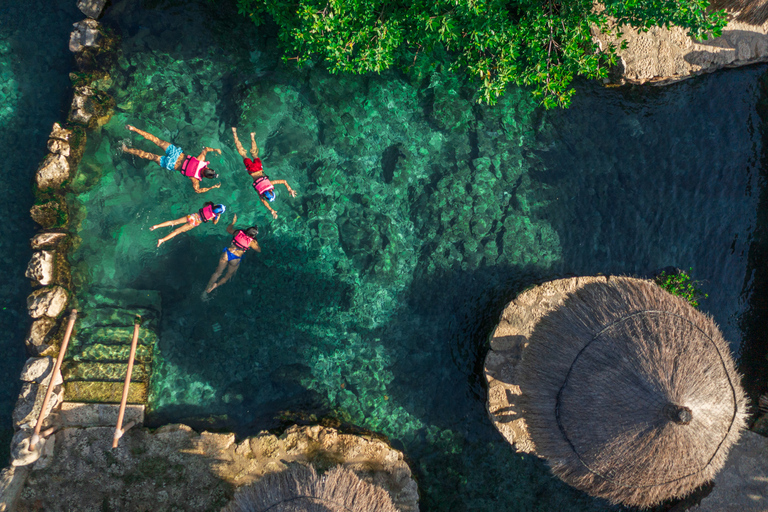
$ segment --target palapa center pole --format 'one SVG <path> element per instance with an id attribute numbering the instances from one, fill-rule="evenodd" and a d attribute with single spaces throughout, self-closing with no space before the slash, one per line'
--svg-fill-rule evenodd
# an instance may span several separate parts
<path id="1" fill-rule="evenodd" d="M 122 429 L 122 424 L 126 407 L 133 366 L 139 333 L 139 328 L 141 317 L 137 315 L 134 325 L 134 329 L 127 369 L 118 417 L 115 432 L 113 438 L 112 448 L 117 448 L 119 440 L 127 429 L 133 426 L 133 421 L 129 423 L 125 430 Z"/>
<path id="2" fill-rule="evenodd" d="M 53 383 L 60 370 L 72 333 L 77 315 L 77 310 L 73 309 L 70 314 L 64 337 L 58 355 L 46 392 L 33 434 L 30 440 L 29 449 L 32 450 L 39 440 L 39 435 L 45 415 L 46 408 L 49 401 L 54 387 Z"/>

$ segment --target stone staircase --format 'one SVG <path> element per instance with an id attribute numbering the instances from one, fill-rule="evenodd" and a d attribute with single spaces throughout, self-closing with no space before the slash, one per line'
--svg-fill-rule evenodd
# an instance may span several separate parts
<path id="1" fill-rule="evenodd" d="M 153 350 L 157 341 L 161 311 L 160 292 L 151 290 L 131 290 L 98 289 L 92 291 L 90 298 L 81 304 L 79 317 L 62 368 L 62 375 L 64 383 L 64 395 L 66 402 L 92 403 L 120 403 L 133 333 L 135 315 L 141 315 L 141 325 L 128 398 L 129 404 L 147 404 Z"/>

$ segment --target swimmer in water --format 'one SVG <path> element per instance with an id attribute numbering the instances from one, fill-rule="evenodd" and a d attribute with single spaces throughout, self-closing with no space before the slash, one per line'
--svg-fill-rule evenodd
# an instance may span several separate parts
<path id="1" fill-rule="evenodd" d="M 134 132 L 151 141 L 165 151 L 165 156 L 156 155 L 142 150 L 126 147 L 123 143 L 122 150 L 127 153 L 146 159 L 154 161 L 164 169 L 178 171 L 184 176 L 190 179 L 196 192 L 201 193 L 220 187 L 221 183 L 205 188 L 201 188 L 200 183 L 203 178 L 213 179 L 218 178 L 218 174 L 208 166 L 209 162 L 205 161 L 205 157 L 208 152 L 216 152 L 221 155 L 221 150 L 208 147 L 204 147 L 201 153 L 196 157 L 185 155 L 180 147 L 175 146 L 131 125 L 126 125 L 127 130 Z"/>
<path id="2" fill-rule="evenodd" d="M 175 220 L 168 221 L 152 226 L 150 229 L 151 232 L 160 227 L 168 227 L 183 224 L 182 226 L 174 230 L 168 235 L 158 240 L 157 247 L 174 237 L 182 233 L 190 230 L 198 226 L 202 223 L 208 222 L 212 219 L 214 225 L 218 223 L 220 216 L 226 211 L 226 206 L 219 204 L 214 206 L 213 202 L 206 202 L 201 209 L 196 212 Z"/>
<path id="3" fill-rule="evenodd" d="M 203 299 L 216 288 L 226 283 L 235 273 L 238 269 L 242 257 L 248 249 L 252 249 L 258 252 L 262 252 L 256 238 L 258 231 L 258 227 L 254 226 L 244 229 L 235 230 L 234 225 L 237 220 L 237 215 L 235 214 L 231 223 L 226 229 L 228 233 L 232 234 L 233 238 L 228 248 L 225 248 L 223 253 L 219 259 L 218 267 L 211 277 L 203 294 Z M 219 280 L 226 267 L 228 272 Z"/>
<path id="4" fill-rule="evenodd" d="M 289 186 L 285 180 L 278 180 L 270 181 L 268 177 L 264 173 L 262 163 L 258 156 L 259 150 L 255 141 L 255 133 L 250 132 L 251 144 L 251 150 L 252 161 L 248 156 L 238 138 L 236 128 L 232 127 L 235 144 L 238 152 L 243 158 L 246 170 L 253 180 L 253 187 L 259 196 L 261 201 L 270 212 L 275 220 L 278 216 L 277 212 L 271 207 L 269 203 L 274 201 L 276 196 L 276 191 L 274 185 L 281 184 L 285 185 L 289 193 L 292 197 L 296 197 L 296 192 Z"/>

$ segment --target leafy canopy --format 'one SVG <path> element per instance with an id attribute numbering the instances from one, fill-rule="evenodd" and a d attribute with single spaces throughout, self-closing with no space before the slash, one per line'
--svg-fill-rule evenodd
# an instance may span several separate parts
<path id="1" fill-rule="evenodd" d="M 704 40 L 710 35 L 719 36 L 726 22 L 724 11 L 706 13 L 710 0 L 604 0 L 598 5 L 592 0 L 236 0 L 239 12 L 260 24 L 267 14 L 277 23 L 281 42 L 286 50 L 285 60 L 295 60 L 299 65 L 323 60 L 332 73 L 344 72 L 357 73 L 380 72 L 395 65 L 409 69 L 420 59 L 431 59 L 436 49 L 447 50 L 452 56 L 452 70 L 467 75 L 477 85 L 479 101 L 493 104 L 510 83 L 529 86 L 534 96 L 547 108 L 568 106 L 574 91 L 570 84 L 576 74 L 595 79 L 607 77 L 608 67 L 616 63 L 616 46 L 600 49 L 591 36 L 594 30 L 621 36 L 620 27 L 626 25 L 642 30 L 655 26 L 678 26 L 686 29 L 691 37 Z"/>

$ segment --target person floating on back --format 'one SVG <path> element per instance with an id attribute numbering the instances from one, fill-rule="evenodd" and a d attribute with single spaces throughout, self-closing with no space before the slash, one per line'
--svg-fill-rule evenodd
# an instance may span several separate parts
<path id="1" fill-rule="evenodd" d="M 184 225 L 176 229 L 166 236 L 158 240 L 157 247 L 179 234 L 190 230 L 198 226 L 202 223 L 212 220 L 214 225 L 218 223 L 220 216 L 226 211 L 226 206 L 219 204 L 214 206 L 213 202 L 207 202 L 199 211 L 178 219 L 164 222 L 151 227 L 149 231 L 153 231 L 157 228 L 175 226 L 183 223 Z"/>
<path id="2" fill-rule="evenodd" d="M 258 156 L 259 150 L 255 141 L 255 133 L 250 132 L 251 142 L 251 153 L 253 160 L 249 158 L 238 138 L 236 128 L 232 127 L 235 144 L 238 152 L 242 157 L 247 171 L 253 180 L 253 186 L 265 207 L 271 212 L 272 216 L 276 219 L 278 216 L 277 212 L 271 207 L 269 203 L 274 201 L 276 195 L 276 191 L 274 185 L 281 184 L 285 185 L 289 193 L 292 197 L 296 197 L 296 192 L 289 186 L 285 180 L 277 180 L 271 181 L 264 173 L 262 163 Z"/>
<path id="3" fill-rule="evenodd" d="M 196 192 L 201 193 L 220 187 L 221 183 L 202 189 L 199 184 L 203 178 L 213 179 L 218 178 L 218 174 L 208 166 L 209 162 L 204 160 L 207 153 L 214 151 L 221 155 L 221 150 L 208 147 L 204 147 L 201 153 L 196 157 L 185 155 L 180 147 L 175 146 L 131 125 L 125 125 L 128 130 L 137 133 L 157 145 L 166 152 L 164 156 L 157 155 L 137 149 L 122 146 L 123 151 L 141 158 L 155 161 L 159 165 L 168 170 L 177 170 L 184 176 L 190 179 Z"/>
<path id="4" fill-rule="evenodd" d="M 216 288 L 226 283 L 235 273 L 238 269 L 242 257 L 248 249 L 252 249 L 258 252 L 262 252 L 256 238 L 258 231 L 258 227 L 254 225 L 248 228 L 235 230 L 234 225 L 238 219 L 235 213 L 231 224 L 226 227 L 227 232 L 234 236 L 229 247 L 224 249 L 224 253 L 219 259 L 218 267 L 210 279 L 203 295 L 203 299 L 206 299 L 208 293 L 212 292 Z M 219 279 L 223 272 L 226 266 L 228 271 L 223 278 Z"/>

